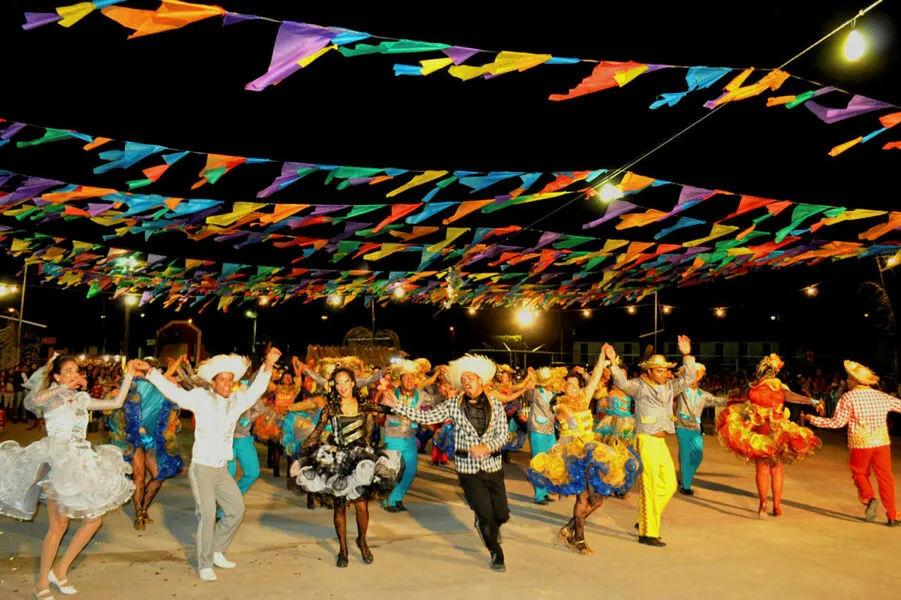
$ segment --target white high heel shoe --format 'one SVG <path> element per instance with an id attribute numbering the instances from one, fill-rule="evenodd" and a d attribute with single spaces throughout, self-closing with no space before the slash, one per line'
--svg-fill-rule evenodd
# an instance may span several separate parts
<path id="1" fill-rule="evenodd" d="M 74 595 L 78 593 L 78 589 L 68 583 L 68 579 L 59 580 L 51 569 L 48 576 L 49 582 L 58 589 L 59 592 L 64 595 Z"/>
<path id="2" fill-rule="evenodd" d="M 51 595 L 50 588 L 39 591 L 33 588 L 33 600 L 54 600 L 54 597 Z"/>

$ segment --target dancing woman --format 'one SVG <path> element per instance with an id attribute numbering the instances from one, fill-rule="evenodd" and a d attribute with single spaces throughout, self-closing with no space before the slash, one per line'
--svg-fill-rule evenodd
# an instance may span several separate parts
<path id="1" fill-rule="evenodd" d="M 25 408 L 45 420 L 47 436 L 24 448 L 14 441 L 0 442 L 0 514 L 22 520 L 32 520 L 39 498 L 47 503 L 50 526 L 43 543 L 38 581 L 33 593 L 34 599 L 51 600 L 50 583 L 66 596 L 78 592 L 68 581 L 68 571 L 72 563 L 102 525 L 102 515 L 121 506 L 131 498 L 135 486 L 126 475 L 132 471 L 120 449 L 111 445 L 92 447 L 86 436 L 90 410 L 115 410 L 122 406 L 135 371 L 133 360 L 128 364 L 127 373 L 115 400 L 97 400 L 80 390 L 88 385 L 74 357 L 55 355 L 45 366 L 34 374 L 26 385 L 30 391 L 25 399 Z M 81 519 L 82 523 L 61 559 L 53 565 L 59 546 L 71 519 Z"/>
<path id="2" fill-rule="evenodd" d="M 779 356 L 772 354 L 761 360 L 756 369 L 757 380 L 749 386 L 746 402 L 730 404 L 720 413 L 716 424 L 718 437 L 721 444 L 742 459 L 756 462 L 756 480 L 759 497 L 759 519 L 767 517 L 767 490 L 771 487 L 773 498 L 773 516 L 782 516 L 781 503 L 784 484 L 784 465 L 799 461 L 814 454 L 822 444 L 811 429 L 790 422 L 784 402 L 815 406 L 818 414 L 823 415 L 823 405 L 818 401 L 790 391 L 786 385 L 779 380 L 778 374 L 784 364 Z"/>
<path id="3" fill-rule="evenodd" d="M 356 543 L 366 564 L 371 564 L 374 558 L 366 540 L 369 517 L 369 501 L 374 498 L 384 498 L 393 490 L 402 474 L 403 464 L 400 453 L 392 450 L 381 451 L 373 447 L 369 433 L 371 414 L 389 414 L 390 409 L 374 403 L 363 403 L 358 396 L 354 373 L 345 367 L 338 367 L 330 376 L 328 401 L 314 430 L 303 445 L 303 454 L 292 467 L 291 474 L 307 493 L 330 497 L 333 505 L 333 518 L 340 549 L 336 561 L 336 567 L 348 567 L 348 554 L 346 534 L 346 518 L 347 504 L 352 503 L 355 509 L 358 532 Z M 322 434 L 328 424 L 333 427 L 325 442 L 321 441 Z"/>
<path id="4" fill-rule="evenodd" d="M 601 354 L 587 386 L 579 373 L 571 372 L 565 377 L 565 392 L 556 398 L 555 416 L 560 430 L 560 440 L 546 453 L 537 454 L 531 461 L 527 476 L 534 486 L 562 496 L 575 495 L 573 518 L 559 531 L 558 539 L 582 555 L 594 554 L 584 539 L 584 525 L 588 517 L 603 504 L 605 497 L 613 495 L 625 495 L 634 484 L 641 469 L 641 463 L 637 453 L 617 438 L 609 438 L 606 444 L 594 430 L 594 421 L 590 404 L 602 376 L 604 359 Z"/>

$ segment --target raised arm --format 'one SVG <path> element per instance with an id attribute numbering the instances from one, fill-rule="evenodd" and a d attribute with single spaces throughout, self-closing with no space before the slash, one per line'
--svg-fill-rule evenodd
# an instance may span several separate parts
<path id="1" fill-rule="evenodd" d="M 606 362 L 603 353 L 598 355 L 598 360 L 587 385 L 584 391 L 585 397 L 590 400 L 594 398 L 595 393 L 602 377 L 604 367 Z"/>
<path id="2" fill-rule="evenodd" d="M 233 409 L 240 414 L 249 409 L 267 390 L 272 374 L 274 365 L 278 360 L 282 353 L 276 348 L 271 348 L 267 354 L 263 364 L 258 372 L 249 388 L 245 391 L 236 393 L 236 404 Z"/>
<path id="3" fill-rule="evenodd" d="M 150 369 L 145 376 L 146 380 L 153 385 L 166 397 L 180 407 L 192 411 L 196 410 L 199 395 L 195 393 L 196 388 L 190 391 L 186 390 L 171 382 L 157 369 Z M 148 370 L 150 365 L 147 365 Z"/>
<path id="4" fill-rule="evenodd" d="M 385 369 L 378 369 L 367 377 L 360 379 L 355 379 L 355 388 L 360 389 L 370 386 L 377 382 L 383 377 L 385 373 Z"/>
<path id="5" fill-rule="evenodd" d="M 452 404 L 456 400 L 447 400 L 434 409 L 426 411 L 413 408 L 408 405 L 398 402 L 392 393 L 389 392 L 384 395 L 383 400 L 385 406 L 392 408 L 394 413 L 407 418 L 414 422 L 425 425 L 438 423 L 442 423 L 450 418 Z"/>
<path id="6" fill-rule="evenodd" d="M 122 407 L 127 396 L 134 376 L 135 371 L 131 362 L 130 362 L 125 376 L 120 383 L 118 392 L 116 398 L 112 400 L 104 400 L 92 398 L 90 402 L 87 406 L 88 410 L 116 410 Z"/>
<path id="7" fill-rule="evenodd" d="M 674 396 L 677 396 L 683 392 L 695 382 L 697 378 L 697 374 L 696 363 L 693 357 L 690 355 L 691 349 L 690 339 L 686 336 L 679 335 L 678 338 L 678 347 L 680 352 L 683 356 L 683 371 L 682 375 L 673 379 L 670 385 Z"/>
<path id="8" fill-rule="evenodd" d="M 327 393 L 327 380 L 311 369 L 307 368 L 303 370 L 303 374 L 312 379 L 316 384 L 318 392 Z"/>

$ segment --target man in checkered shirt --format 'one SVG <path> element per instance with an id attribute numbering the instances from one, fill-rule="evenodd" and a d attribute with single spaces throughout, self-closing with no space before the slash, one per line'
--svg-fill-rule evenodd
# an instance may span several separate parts
<path id="1" fill-rule="evenodd" d="M 486 393 L 482 386 L 494 378 L 496 370 L 495 363 L 483 356 L 467 355 L 450 363 L 447 378 L 454 388 L 463 390 L 462 394 L 441 404 L 430 411 L 417 410 L 389 395 L 383 402 L 397 414 L 423 425 L 453 421 L 455 434 L 455 463 L 460 483 L 467 501 L 476 516 L 476 527 L 491 555 L 491 569 L 500 572 L 505 571 L 504 555 L 500 543 L 500 526 L 509 520 L 509 515 L 501 453 L 501 449 L 507 441 L 507 422 L 502 402 Z"/>
<path id="2" fill-rule="evenodd" d="M 866 507 L 866 521 L 875 521 L 878 507 L 874 491 L 869 479 L 871 468 L 875 472 L 879 488 L 879 493 L 888 518 L 887 525 L 893 527 L 901 526 L 901 514 L 897 509 L 891 461 L 890 442 L 887 424 L 888 412 L 901 412 L 901 401 L 872 387 L 878 384 L 879 378 L 869 368 L 852 361 L 845 361 L 844 365 L 848 375 L 848 391 L 840 398 L 832 419 L 808 415 L 804 417 L 815 426 L 836 429 L 848 425 L 848 444 L 850 451 L 850 467 L 860 500 Z"/>

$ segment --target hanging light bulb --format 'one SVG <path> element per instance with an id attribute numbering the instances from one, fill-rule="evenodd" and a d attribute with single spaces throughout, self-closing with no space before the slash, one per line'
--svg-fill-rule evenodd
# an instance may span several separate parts
<path id="1" fill-rule="evenodd" d="M 854 62 L 858 60 L 864 55 L 866 48 L 866 42 L 862 35 L 854 27 L 849 33 L 844 46 L 844 57 L 850 62 Z"/>

